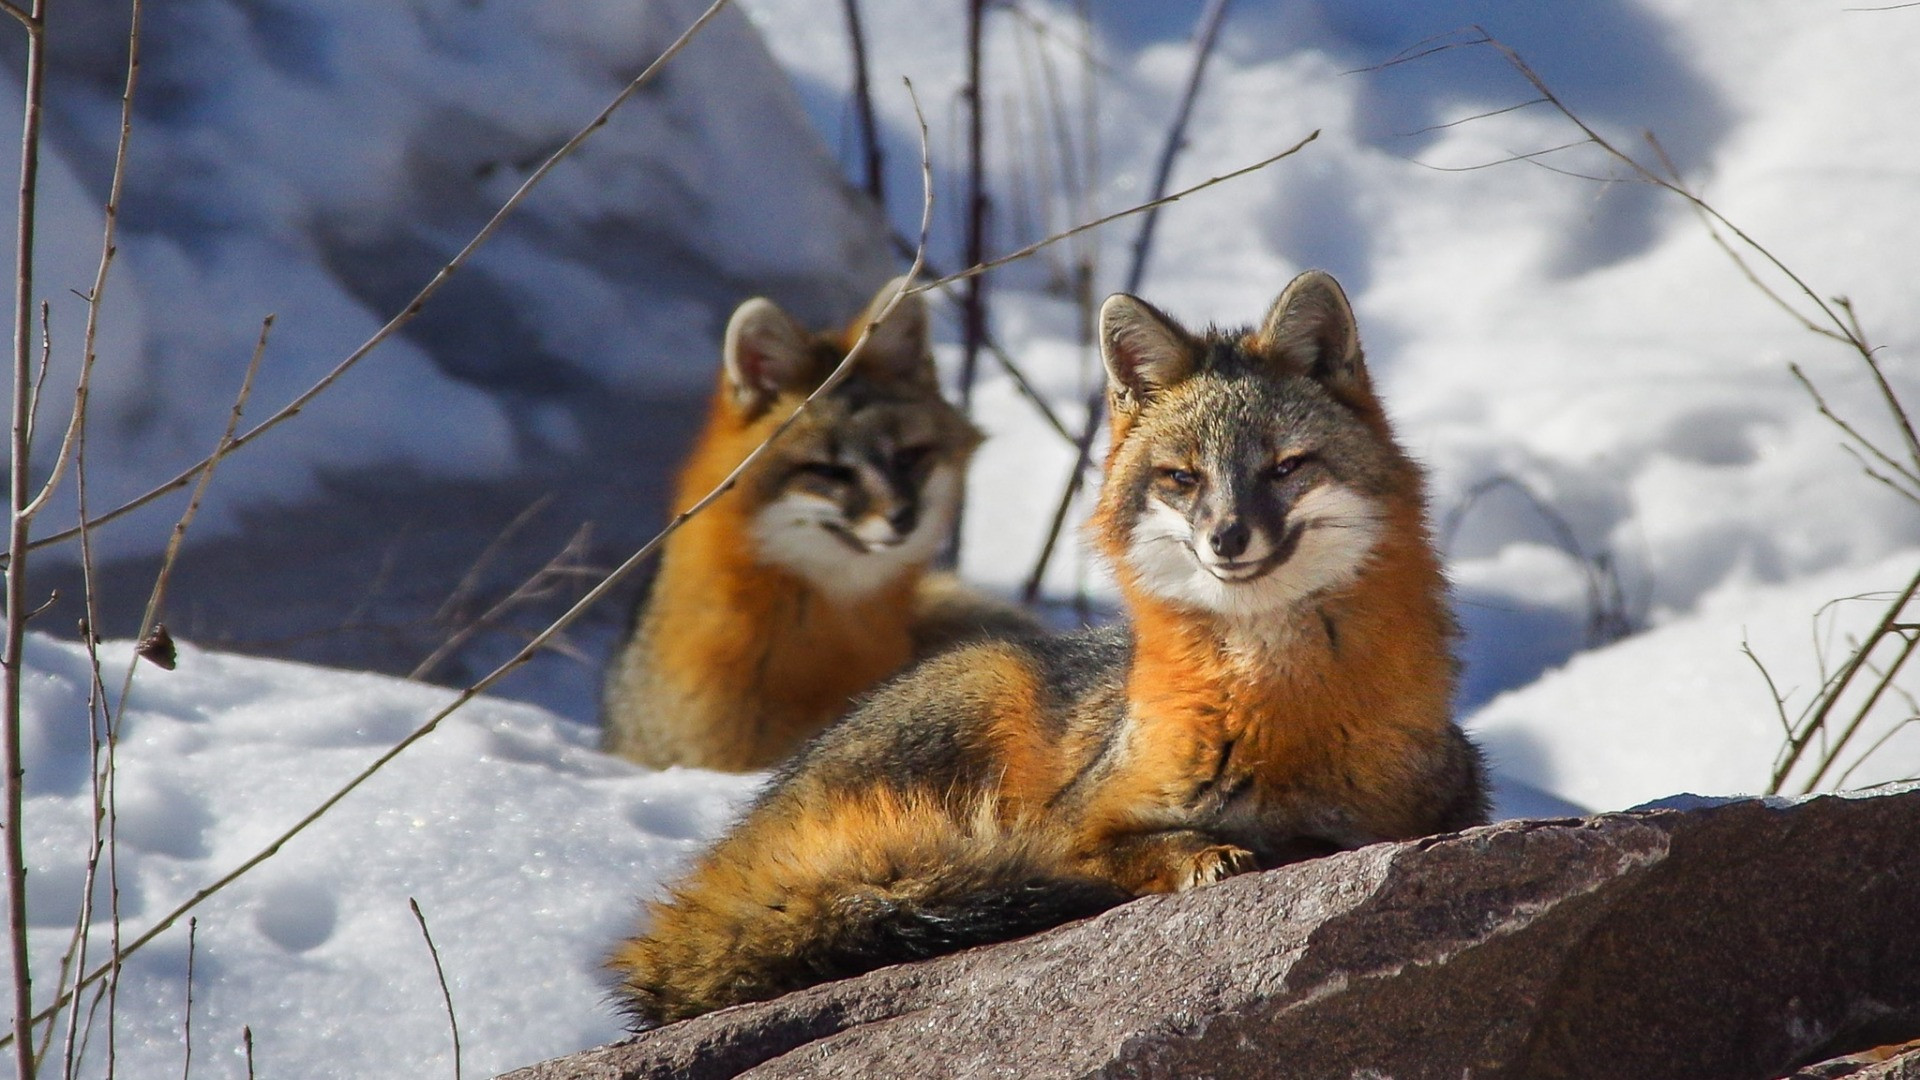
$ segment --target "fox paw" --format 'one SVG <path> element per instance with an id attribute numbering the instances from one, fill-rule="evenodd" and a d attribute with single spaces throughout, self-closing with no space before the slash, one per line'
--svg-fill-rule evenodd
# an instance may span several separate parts
<path id="1" fill-rule="evenodd" d="M 1236 846 L 1226 845 L 1214 845 L 1202 849 L 1189 856 L 1182 867 L 1175 891 L 1182 891 L 1218 882 L 1235 875 L 1256 869 L 1256 863 L 1252 852 Z"/>

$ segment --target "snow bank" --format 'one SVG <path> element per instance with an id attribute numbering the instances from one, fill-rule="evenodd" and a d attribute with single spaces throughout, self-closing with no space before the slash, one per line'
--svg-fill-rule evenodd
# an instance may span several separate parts
<path id="1" fill-rule="evenodd" d="M 277 317 L 248 417 L 260 420 L 312 384 L 398 312 L 551 152 L 582 127 L 707 7 L 701 0 L 569 4 L 351 1 L 314 5 L 192 0 L 148 10 L 127 181 L 94 388 L 91 493 L 96 511 L 148 488 L 211 450 L 267 314 Z M 451 477 L 496 477 L 531 453 L 580 449 L 580 389 L 703 390 L 726 307 L 746 288 L 770 290 L 800 305 L 836 309 L 886 275 L 879 232 L 822 152 L 791 90 L 743 17 L 728 10 L 543 185 L 409 327 L 262 446 L 225 465 L 203 527 L 216 532 L 243 505 L 294 502 L 317 494 L 316 474 L 374 466 Z M 62 22 L 54 42 L 39 220 L 39 285 L 54 308 L 55 387 L 70 385 L 96 266 L 123 79 L 126 13 L 106 4 Z M 103 531 L 110 554 L 164 544 L 165 524 Z M 61 425 L 47 424 L 44 452 L 50 455 Z"/>
<path id="2" fill-rule="evenodd" d="M 261 867 L 198 909 L 194 951 L 193 1076 L 245 1077 L 241 1028 L 251 1028 L 259 1076 L 450 1075 L 451 1046 L 433 964 L 407 901 L 419 902 L 439 951 L 459 1019 L 467 1075 L 486 1075 L 609 1040 L 620 1032 L 598 962 L 619 936 L 632 930 L 638 902 L 720 828 L 759 779 L 682 770 L 646 772 L 593 751 L 596 733 L 531 707 L 483 698 L 456 714 Z M 174 673 L 141 666 L 120 736 L 117 786 L 120 916 L 129 938 L 260 849 L 451 699 L 449 692 L 400 680 L 213 653 L 185 646 Z M 82 647 L 37 636 L 30 641 L 26 715 L 31 941 L 41 1000 L 50 993 L 83 891 L 91 804 L 85 720 L 89 669 Z M 120 1076 L 169 1076 L 182 1067 L 189 929 L 184 920 L 129 963 L 119 993 L 116 1055 Z M 85 1075 L 103 1075 L 107 1038 L 104 1013 L 91 1036 Z M 117 687 L 131 650 L 121 642 L 103 647 L 108 685 Z M 111 931 L 104 885 L 93 925 L 95 963 Z"/>

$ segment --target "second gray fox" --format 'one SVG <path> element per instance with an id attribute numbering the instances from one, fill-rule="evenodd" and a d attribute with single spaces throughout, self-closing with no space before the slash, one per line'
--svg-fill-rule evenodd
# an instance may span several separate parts
<path id="1" fill-rule="evenodd" d="M 941 396 L 929 345 L 925 301 L 914 293 L 872 330 L 851 374 L 778 439 L 732 490 L 687 523 L 666 543 L 659 570 L 606 674 L 601 711 L 604 748 L 650 766 L 687 765 L 742 772 L 772 766 L 847 709 L 852 699 L 921 656 L 984 634 L 1033 632 L 1038 624 L 1022 611 L 926 569 L 952 532 L 978 431 Z M 720 376 L 704 431 L 680 474 L 673 509 L 682 512 L 722 481 L 837 365 L 900 285 L 894 281 L 844 331 L 810 334 L 768 299 L 752 299 L 739 306 L 726 328 Z"/>

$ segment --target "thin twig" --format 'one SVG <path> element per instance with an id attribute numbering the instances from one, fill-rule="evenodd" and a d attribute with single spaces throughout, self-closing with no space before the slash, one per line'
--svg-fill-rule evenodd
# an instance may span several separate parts
<path id="1" fill-rule="evenodd" d="M 870 90 L 868 57 L 858 0 L 843 0 L 854 72 L 854 98 L 856 117 L 862 137 L 867 192 L 885 218 L 886 208 L 884 177 L 884 150 Z"/>
<path id="2" fill-rule="evenodd" d="M 452 1034 L 454 1069 L 454 1080 L 462 1080 L 462 1056 L 460 1036 L 456 1014 L 441 959 L 420 906 L 414 898 L 409 897 L 409 906 L 418 924 L 431 956 L 434 968 L 441 990 Z"/>
<path id="3" fill-rule="evenodd" d="M 1813 399 L 1817 411 L 1858 444 L 1898 474 L 1909 483 L 1920 486 L 1920 475 L 1885 453 L 1830 408 L 1827 402 L 1797 363 L 1789 363 L 1789 371 Z"/>
<path id="4" fill-rule="evenodd" d="M 197 936 L 197 918 L 189 918 L 189 925 L 186 980 L 186 1002 L 183 1022 L 184 1042 L 183 1080 L 190 1080 L 191 1072 L 192 1048 L 193 990 Z"/>
<path id="5" fill-rule="evenodd" d="M 253 1036 L 250 1026 L 243 1026 L 243 1046 L 247 1080 L 255 1080 L 254 1053 L 254 1043 Z"/>
<path id="6" fill-rule="evenodd" d="M 1864 665 L 1871 646 L 1887 634 L 1899 619 L 1907 604 L 1920 588 L 1920 571 L 1915 576 L 1888 607 L 1879 623 L 1865 639 L 1868 644 L 1852 653 L 1823 695 L 1819 705 L 1809 720 L 1789 743 L 1770 780 L 1767 794 L 1777 794 L 1815 735 L 1824 729 L 1827 718 L 1838 704 L 1843 692 Z"/>
<path id="7" fill-rule="evenodd" d="M 117 857 L 117 736 L 114 712 L 105 688 L 98 648 L 98 601 L 87 497 L 86 435 L 92 377 L 96 364 L 99 327 L 111 269 L 117 253 L 117 223 L 124 190 L 141 61 L 144 0 L 130 0 L 125 73 L 112 173 L 103 215 L 101 253 L 92 287 L 87 292 L 81 368 L 75 384 L 75 401 L 68 436 L 72 441 L 76 492 L 76 522 L 80 541 L 84 615 L 82 635 L 89 662 L 89 767 L 93 811 L 81 909 L 76 918 L 75 935 L 79 946 L 70 969 L 64 958 L 56 997 L 65 994 L 69 974 L 86 971 L 102 853 L 108 859 L 110 950 L 117 958 L 122 934 Z M 79 1008 L 69 1007 L 65 1049 L 65 1077 L 74 1077 L 77 1064 Z M 116 1002 L 120 968 L 115 962 L 106 989 Z M 117 1049 L 110 1021 L 109 1042 L 109 1076 Z M 51 478 L 45 492 L 55 488 Z"/>
<path id="8" fill-rule="evenodd" d="M 987 243 L 989 201 L 986 188 L 984 139 L 986 106 L 983 86 L 984 26 L 988 0 L 967 0 L 967 46 L 968 78 L 962 94 L 967 104 L 967 185 L 964 206 L 964 261 L 972 266 L 984 262 Z M 958 407 L 962 414 L 971 418 L 978 361 L 988 324 L 985 274 L 977 274 L 965 280 L 961 310 L 961 364 L 958 376 Z M 955 509 L 955 520 L 944 558 L 957 565 L 961 555 L 965 508 L 964 501 Z"/>
<path id="9" fill-rule="evenodd" d="M 555 497 L 553 493 L 546 493 L 535 499 L 497 532 L 495 536 L 475 559 L 433 616 L 434 621 L 448 620 L 478 588 L 484 571 L 524 527 L 551 505 Z"/>
<path id="10" fill-rule="evenodd" d="M 1535 98 L 1523 102 L 1486 111 L 1452 121 L 1433 124 L 1406 132 L 1395 132 L 1396 137 L 1408 138 L 1437 131 L 1443 130 L 1480 120 L 1486 119 L 1533 106 L 1548 103 L 1546 98 Z"/>
<path id="11" fill-rule="evenodd" d="M 36 1068 L 32 1036 L 33 1017 L 24 848 L 24 768 L 21 739 L 26 603 L 26 557 L 30 539 L 31 363 L 36 207 L 45 63 L 44 13 L 46 0 L 32 0 L 31 14 L 21 19 L 27 31 L 23 122 L 17 207 L 10 481 L 5 610 L 4 688 L 0 703 L 5 715 L 0 740 L 4 744 L 5 798 L 4 820 L 10 976 L 14 999 L 10 1020 L 18 1080 L 33 1080 Z M 27 14 L 10 4 L 8 10 L 18 18 Z"/>
<path id="12" fill-rule="evenodd" d="M 487 242 L 539 184 L 560 163 L 575 152 L 593 133 L 606 125 L 614 113 L 651 81 L 731 0 L 715 0 L 667 49 L 615 96 L 601 112 L 538 165 L 469 242 L 458 251 L 401 310 L 318 381 L 262 423 L 235 439 L 228 452 L 237 451 L 297 414 L 368 355 L 416 317 L 430 299 Z M 95 526 L 110 523 L 191 482 L 207 464 L 204 460 L 186 468 L 169 480 L 94 519 Z M 36 548 L 73 538 L 79 530 L 75 528 L 48 535 L 31 545 Z"/>
<path id="13" fill-rule="evenodd" d="M 1411 164 L 1437 172 L 1460 173 L 1477 171 L 1515 162 L 1530 162 L 1544 156 L 1591 143 L 1594 140 L 1583 138 L 1540 150 L 1514 154 L 1490 161 L 1467 166 L 1440 166 L 1412 159 Z"/>
<path id="14" fill-rule="evenodd" d="M 1908 716 L 1891 725 L 1834 781 L 1835 790 L 1848 790 L 1847 784 L 1855 771 L 1872 758 L 1890 741 L 1910 725 L 1920 724 L 1920 714 Z"/>
<path id="15" fill-rule="evenodd" d="M 1069 443 L 1073 441 L 1073 436 L 1018 363 L 992 333 L 990 328 L 983 338 L 983 345 L 1013 382 L 1017 391 L 1029 402 L 1047 425 Z M 897 250 L 909 258 L 913 256 L 915 244 L 896 232 L 892 237 Z M 942 290 L 936 294 L 953 306 L 956 318 L 960 318 L 958 300 L 949 290 Z M 931 259 L 923 263 L 927 272 L 938 278 L 942 272 Z"/>
<path id="16" fill-rule="evenodd" d="M 408 673 L 410 679 L 423 680 L 474 637 L 495 625 L 503 615 L 530 600 L 544 596 L 552 578 L 562 571 L 569 562 L 576 562 L 584 550 L 586 537 L 590 534 L 590 526 L 583 525 L 548 562 L 480 616 L 461 627 Z"/>
<path id="17" fill-rule="evenodd" d="M 1104 226 L 1114 221 L 1133 216 L 1177 201 L 1217 185 L 1263 169 L 1298 152 L 1319 137 L 1321 131 L 1317 129 L 1287 149 L 1254 163 L 1211 178 L 1169 195 L 1121 210 L 1057 233 L 1013 251 L 927 283 L 915 291 L 925 291 L 977 276 L 991 270 L 1026 257 L 1051 245 Z"/>
<path id="18" fill-rule="evenodd" d="M 1186 131 L 1203 81 L 1206 68 L 1217 42 L 1230 0 L 1210 0 L 1195 28 L 1192 47 L 1193 53 L 1187 81 L 1173 120 L 1167 131 L 1158 161 L 1151 197 L 1157 199 L 1166 192 L 1177 157 L 1186 144 Z M 1152 245 L 1160 208 L 1156 207 L 1144 214 L 1133 248 L 1132 262 L 1122 291 L 1130 294 L 1139 292 Z"/>
<path id="19" fill-rule="evenodd" d="M 1793 723 L 1787 716 L 1784 697 L 1780 692 L 1769 670 L 1752 649 L 1750 643 L 1743 637 L 1741 644 L 1741 651 L 1757 669 L 1766 684 L 1782 729 L 1783 738 L 1791 739 L 1793 735 Z"/>
<path id="20" fill-rule="evenodd" d="M 1185 89 L 1162 146 L 1152 190 L 1153 201 L 1164 196 L 1177 156 L 1186 143 L 1185 133 L 1230 0 L 1209 0 L 1193 34 L 1193 56 Z M 1082 487 L 1091 461 L 1091 446 L 1104 416 L 1104 391 L 1098 386 L 1087 394 L 1084 421 L 1079 436 L 1074 439 L 1075 459 L 1036 560 L 1022 591 L 1024 602 L 1031 604 L 1037 597 L 1072 505 Z M 1132 260 L 1123 291 L 1133 294 L 1139 290 L 1151 248 L 1159 208 L 1157 204 L 1146 212 L 1133 246 Z"/>
<path id="21" fill-rule="evenodd" d="M 143 641 L 160 619 L 171 574 L 183 547 L 186 534 L 202 503 L 216 468 L 231 452 L 235 444 L 234 435 L 250 397 L 275 320 L 272 314 L 263 319 L 260 332 L 224 429 L 213 451 L 206 459 L 185 510 L 173 526 L 149 600 L 134 637 Z M 118 710 L 125 713 L 127 688 L 123 687 Z M 132 677 L 133 661 L 129 662 L 128 682 Z"/>
<path id="22" fill-rule="evenodd" d="M 1803 794 L 1811 793 L 1834 765 L 1840 755 L 1864 723 L 1899 671 L 1920 645 L 1920 635 L 1899 633 L 1890 627 L 1861 645 L 1854 654 L 1866 666 L 1866 659 L 1878 642 L 1891 632 L 1902 639 L 1903 645 L 1885 672 L 1877 677 L 1865 700 L 1822 756 L 1812 776 L 1807 780 L 1802 789 Z"/>

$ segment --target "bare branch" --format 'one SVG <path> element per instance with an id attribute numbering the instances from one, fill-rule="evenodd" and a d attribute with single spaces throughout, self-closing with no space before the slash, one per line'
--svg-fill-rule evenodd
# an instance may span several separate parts
<path id="1" fill-rule="evenodd" d="M 1889 488 L 1907 500 L 1920 503 L 1920 494 L 1909 490 L 1893 478 L 1873 468 L 1857 450 L 1843 443 L 1840 448 L 1854 459 L 1865 475 Z"/>
<path id="2" fill-rule="evenodd" d="M 186 1002 L 183 1023 L 184 1051 L 183 1070 L 183 1080 L 190 1080 L 191 1074 L 192 1049 L 193 989 L 196 953 L 197 927 L 197 918 L 190 918 L 189 923 L 186 981 Z"/>
<path id="3" fill-rule="evenodd" d="M 1759 672 L 1766 684 L 1782 729 L 1783 737 L 1789 740 L 1794 736 L 1793 725 L 1786 713 L 1785 698 L 1780 692 L 1769 670 L 1753 651 L 1750 644 L 1743 635 L 1740 651 L 1749 659 Z"/>
<path id="4" fill-rule="evenodd" d="M 1874 630 L 1867 636 L 1865 645 L 1854 651 L 1822 694 L 1819 705 L 1797 736 L 1789 744 L 1771 779 L 1767 794 L 1777 794 L 1791 771 L 1802 757 L 1815 734 L 1823 731 L 1828 717 L 1837 706 L 1842 693 L 1864 666 L 1871 645 L 1886 635 L 1898 621 L 1907 604 L 1920 588 L 1920 571 L 1888 607 Z M 1814 783 L 1822 773 L 1816 773 Z"/>
<path id="5" fill-rule="evenodd" d="M 1548 103 L 1546 98 L 1535 98 L 1530 100 L 1476 114 L 1456 120 L 1430 125 L 1410 131 L 1395 133 L 1396 137 L 1412 137 L 1458 126 L 1475 121 L 1485 119 L 1537 105 Z"/>
<path id="6" fill-rule="evenodd" d="M 206 459 L 186 508 L 173 527 L 152 592 L 135 637 L 144 640 L 160 619 L 170 577 L 184 543 L 185 536 L 202 503 L 216 467 L 236 446 L 234 435 L 252 391 L 275 318 L 269 314 L 263 320 L 257 341 L 224 430 L 212 454 Z M 124 710 L 126 691 L 123 687 L 121 705 Z M 130 665 L 128 679 L 132 678 Z"/>
<path id="7" fill-rule="evenodd" d="M 1801 789 L 1803 794 L 1811 793 L 1837 761 L 1838 757 L 1862 726 L 1899 671 L 1920 645 L 1920 635 L 1900 634 L 1895 626 L 1883 624 L 1884 628 L 1859 646 L 1853 657 L 1858 661 L 1855 670 L 1868 667 L 1867 658 L 1879 641 L 1890 633 L 1901 638 L 1904 644 L 1884 673 L 1878 673 L 1869 693 L 1852 718 L 1833 741 L 1830 749 L 1824 753 L 1813 774 Z M 1904 599 L 1890 611 L 1896 613 L 1904 607 Z"/>
<path id="8" fill-rule="evenodd" d="M 1884 452 L 1833 411 L 1811 381 L 1797 364 L 1789 364 L 1789 371 L 1814 400 L 1817 411 L 1853 440 L 1911 484 L 1920 485 L 1920 476 Z"/>
<path id="9" fill-rule="evenodd" d="M 583 552 L 590 527 L 583 525 L 546 564 L 481 615 L 452 634 L 407 674 L 410 679 L 423 680 L 474 637 L 497 624 L 503 615 L 521 605 L 544 594 L 553 578 L 562 575 L 569 564 L 575 564 Z"/>
<path id="10" fill-rule="evenodd" d="M 1207 63 L 1213 52 L 1227 11 L 1229 0 L 1210 0 L 1196 25 L 1193 37 L 1193 56 L 1184 90 L 1166 135 L 1156 169 L 1151 198 L 1157 199 L 1165 194 L 1176 159 L 1186 142 L 1186 132 L 1203 80 Z M 1122 291 L 1133 294 L 1139 290 L 1152 244 L 1159 207 L 1146 211 L 1134 244 L 1132 262 Z"/>
<path id="11" fill-rule="evenodd" d="M 26 609 L 26 559 L 30 537 L 30 474 L 32 390 L 30 382 L 37 186 L 45 73 L 44 0 L 32 0 L 31 16 L 22 19 L 28 33 L 24 81 L 24 109 L 17 204 L 8 539 L 5 584 L 5 641 L 0 666 L 4 666 L 4 687 L 0 691 L 5 796 L 4 819 L 10 982 L 14 997 L 10 1023 L 18 1080 L 33 1080 L 37 1064 L 32 1045 L 32 995 L 23 835 L 24 774 L 21 735 Z M 19 17 L 26 14 L 10 4 L 8 10 Z"/>
<path id="12" fill-rule="evenodd" d="M 987 271 L 1028 256 L 1053 244 L 1098 228 L 1115 221 L 1175 202 L 1211 187 L 1261 170 L 1298 152 L 1319 137 L 1321 131 L 1317 129 L 1298 142 L 1274 155 L 1238 169 L 1216 176 L 1172 194 L 1115 212 L 1055 234 L 1006 254 L 943 277 L 919 287 L 916 291 L 924 291 L 976 276 Z"/>
<path id="13" fill-rule="evenodd" d="M 409 906 L 417 922 L 430 953 L 443 998 L 452 1034 L 454 1066 L 454 1080 L 462 1080 L 462 1052 L 457 1018 L 441 959 L 420 906 L 414 898 L 409 897 Z"/>
<path id="14" fill-rule="evenodd" d="M 484 571 L 523 528 L 542 513 L 554 500 L 553 493 L 546 493 L 535 499 L 500 530 L 476 558 L 433 616 L 434 621 L 451 619 L 454 613 L 477 589 Z"/>
<path id="15" fill-rule="evenodd" d="M 1409 159 L 1412 164 L 1437 172 L 1456 173 L 1472 172 L 1517 162 L 1530 162 L 1541 157 L 1576 147 L 1588 144 L 1594 140 L 1583 138 L 1540 150 L 1513 154 L 1504 158 L 1468 166 L 1441 166 L 1419 161 L 1415 159 Z"/>
<path id="16" fill-rule="evenodd" d="M 885 216 L 884 153 L 870 90 L 868 59 L 858 0 L 843 0 L 854 71 L 854 97 L 856 116 L 862 134 L 867 192 Z"/>

